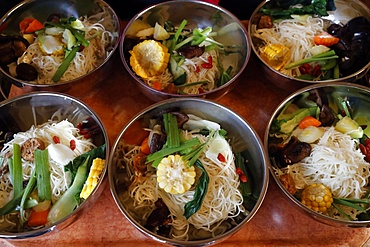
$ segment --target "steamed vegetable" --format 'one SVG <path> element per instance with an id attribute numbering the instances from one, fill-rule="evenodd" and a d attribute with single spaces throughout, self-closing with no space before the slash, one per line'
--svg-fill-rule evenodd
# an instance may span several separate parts
<path id="1" fill-rule="evenodd" d="M 188 220 L 188 218 L 199 210 L 201 206 L 205 196 L 207 192 L 209 181 L 209 176 L 207 172 L 204 168 L 202 164 L 199 160 L 197 160 L 194 165 L 199 168 L 202 172 L 202 173 L 196 185 L 193 200 L 192 200 L 185 204 L 184 211 L 184 215 Z"/>
<path id="2" fill-rule="evenodd" d="M 52 207 L 48 215 L 48 223 L 53 224 L 71 214 L 76 207 L 77 207 L 78 203 L 75 198 L 76 195 L 80 193 L 83 187 L 85 181 L 88 174 L 88 165 L 90 157 L 91 156 L 87 156 L 83 164 L 78 167 L 75 177 L 72 184 L 59 199 L 55 203 Z"/>
<path id="3" fill-rule="evenodd" d="M 288 0 L 290 1 L 282 0 L 271 0 L 263 7 L 261 11 L 266 14 L 273 16 L 276 18 L 286 19 L 291 18 L 291 15 L 301 15 L 310 14 L 322 16 L 328 16 L 328 11 L 337 9 L 336 8 L 333 0 L 315 0 L 311 1 L 303 0 Z"/>

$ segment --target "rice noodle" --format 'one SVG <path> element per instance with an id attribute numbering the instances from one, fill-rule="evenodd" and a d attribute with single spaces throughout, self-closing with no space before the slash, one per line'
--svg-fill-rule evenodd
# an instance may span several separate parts
<path id="1" fill-rule="evenodd" d="M 317 144 L 312 144 L 312 149 L 311 154 L 300 162 L 289 166 L 281 171 L 284 173 L 289 173 L 293 178 L 298 189 L 302 189 L 310 184 L 317 183 L 321 183 L 327 186 L 332 192 L 333 196 L 345 198 L 355 198 L 359 199 L 367 192 L 366 187 L 369 181 L 370 171 L 370 164 L 364 160 L 364 156 L 358 148 L 358 139 L 353 139 L 347 134 L 343 134 L 335 130 L 335 127 L 326 127 L 325 132 Z"/>
<path id="2" fill-rule="evenodd" d="M 300 60 L 311 56 L 309 51 L 314 45 L 314 37 L 315 35 L 324 31 L 324 19 L 316 17 L 308 16 L 306 20 L 291 19 L 287 19 L 273 22 L 273 28 L 267 28 L 259 29 L 255 31 L 254 36 L 260 39 L 267 44 L 282 44 L 290 49 L 290 57 L 287 59 L 286 64 Z M 298 68 L 291 69 L 287 70 L 283 68 L 280 71 L 280 72 L 289 76 L 293 76 L 293 77 L 301 75 L 301 74 Z"/>
<path id="3" fill-rule="evenodd" d="M 68 68 L 59 81 L 59 82 L 63 82 L 72 80 L 87 74 L 103 63 L 106 57 L 108 57 L 118 36 L 114 22 L 108 9 L 103 8 L 103 11 L 89 17 L 83 16 L 79 18 L 86 29 L 85 34 L 85 39 L 89 40 L 90 44 L 81 51 L 78 52 Z M 45 54 L 41 49 L 36 38 L 33 44 L 32 43 L 18 60 L 18 63 L 24 62 L 32 64 L 38 70 L 38 76 L 36 80 L 29 83 L 42 84 L 55 84 L 52 78 L 65 57 L 64 53 L 52 54 Z"/>
<path id="4" fill-rule="evenodd" d="M 243 205 L 243 197 L 239 189 L 239 178 L 236 172 L 233 153 L 229 144 L 227 144 L 227 150 L 223 152 L 226 162 L 221 162 L 217 159 L 207 156 L 207 152 L 210 148 L 210 144 L 206 143 L 204 150 L 198 159 L 200 160 L 208 174 L 209 178 L 208 190 L 202 204 L 201 208 L 187 220 L 184 215 L 184 207 L 187 202 L 193 200 L 194 194 L 194 189 L 191 189 L 181 194 L 170 194 L 159 188 L 155 169 L 149 165 L 147 169 L 150 169 L 145 177 L 136 177 L 128 189 L 128 195 L 124 195 L 123 198 L 129 205 L 129 198 L 133 198 L 131 212 L 135 216 L 137 221 L 144 225 L 151 212 L 156 208 L 155 203 L 160 197 L 170 210 L 171 226 L 170 237 L 179 240 L 193 240 L 221 234 L 230 229 L 233 219 L 241 214 L 247 213 Z M 123 157 L 114 157 L 114 162 L 118 164 L 124 163 L 127 171 L 130 178 L 134 179 L 133 164 L 133 158 L 140 152 L 138 146 L 125 146 L 122 142 L 118 149 L 124 152 Z M 207 141 L 207 136 L 183 130 L 180 132 L 184 139 L 197 138 L 203 143 Z M 201 171 L 196 169 L 197 176 L 196 180 L 200 177 Z"/>

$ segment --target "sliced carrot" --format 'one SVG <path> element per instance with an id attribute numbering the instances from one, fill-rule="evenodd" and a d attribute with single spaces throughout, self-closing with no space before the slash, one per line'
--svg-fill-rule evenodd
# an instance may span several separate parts
<path id="1" fill-rule="evenodd" d="M 158 81 L 154 81 L 152 87 L 157 90 L 160 91 L 162 90 L 162 87 L 160 82 Z"/>
<path id="2" fill-rule="evenodd" d="M 340 39 L 326 32 L 324 32 L 318 35 L 314 36 L 314 41 L 316 45 L 323 45 L 329 47 L 335 44 L 337 44 L 340 40 Z"/>
<path id="3" fill-rule="evenodd" d="M 145 138 L 140 147 L 141 152 L 148 155 L 150 154 L 150 150 L 149 141 L 148 143 L 149 138 L 147 138 L 149 137 Z"/>
<path id="4" fill-rule="evenodd" d="M 31 17 L 28 17 L 24 19 L 19 23 L 19 26 L 21 33 L 25 33 L 25 34 L 29 33 L 33 33 L 38 30 L 42 29 L 44 26 L 41 22 L 36 19 Z"/>
<path id="5" fill-rule="evenodd" d="M 311 116 L 307 116 L 305 117 L 300 121 L 298 125 L 299 127 L 299 128 L 303 129 L 308 127 L 311 126 L 319 127 L 321 124 L 321 122 L 315 118 Z"/>
<path id="6" fill-rule="evenodd" d="M 28 221 L 27 224 L 29 226 L 39 226 L 44 225 L 47 223 L 47 219 L 50 209 L 51 208 L 47 209 L 48 210 L 38 212 L 34 210 L 32 210 Z"/>

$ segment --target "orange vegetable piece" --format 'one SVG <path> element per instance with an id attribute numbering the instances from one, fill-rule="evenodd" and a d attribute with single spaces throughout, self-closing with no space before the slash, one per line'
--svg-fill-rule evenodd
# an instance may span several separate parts
<path id="1" fill-rule="evenodd" d="M 310 126 L 319 127 L 321 124 L 321 122 L 315 118 L 311 116 L 307 116 L 305 117 L 299 122 L 298 127 L 302 129 L 306 128 Z"/>
<path id="2" fill-rule="evenodd" d="M 144 139 L 140 147 L 140 151 L 144 154 L 148 155 L 150 154 L 150 150 L 149 141 L 148 142 L 149 138 L 148 137 Z"/>
<path id="3" fill-rule="evenodd" d="M 47 219 L 50 209 L 51 208 L 47 209 L 48 210 L 38 212 L 34 210 L 32 210 L 28 221 L 27 224 L 29 226 L 41 226 L 46 224 L 47 223 Z"/>
<path id="4" fill-rule="evenodd" d="M 158 81 L 154 81 L 152 87 L 152 88 L 157 90 L 160 91 L 162 90 L 162 87 L 160 82 Z"/>
<path id="5" fill-rule="evenodd" d="M 29 33 L 33 33 L 38 30 L 42 29 L 44 26 L 41 22 L 36 19 L 31 17 L 28 17 L 24 19 L 19 23 L 19 26 L 21 33 L 25 33 L 25 34 Z"/>
<path id="6" fill-rule="evenodd" d="M 329 47 L 335 44 L 337 44 L 340 40 L 340 39 L 326 32 L 324 32 L 318 35 L 314 36 L 314 41 L 316 45 L 323 45 Z"/>

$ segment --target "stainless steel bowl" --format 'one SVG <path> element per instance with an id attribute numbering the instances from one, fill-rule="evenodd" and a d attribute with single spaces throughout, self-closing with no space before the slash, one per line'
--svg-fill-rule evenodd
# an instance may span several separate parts
<path id="1" fill-rule="evenodd" d="M 246 31 L 243 25 L 232 13 L 221 7 L 202 1 L 193 1 L 182 0 L 178 1 L 167 1 L 149 7 L 136 14 L 130 21 L 123 32 L 120 47 L 120 55 L 123 64 L 134 80 L 137 87 L 143 94 L 153 101 L 157 101 L 174 97 L 181 97 L 192 96 L 213 99 L 218 99 L 225 95 L 237 85 L 239 75 L 243 72 L 249 60 L 251 48 L 247 36 Z M 230 81 L 219 87 L 210 91 L 202 93 L 189 95 L 168 93 L 154 89 L 146 84 L 135 73 L 132 69 L 129 61 L 130 55 L 127 51 L 133 48 L 130 45 L 130 41 L 127 36 L 128 31 L 133 24 L 137 19 L 143 19 L 147 21 L 150 26 L 154 26 L 156 22 L 161 23 L 165 21 L 171 21 L 176 28 L 185 18 L 187 21 L 186 29 L 213 27 L 215 31 L 231 23 L 236 23 L 237 29 L 227 35 L 223 35 L 214 38 L 227 46 L 240 46 L 242 50 L 237 57 L 237 66 L 236 72 L 232 77 Z M 214 17 L 217 16 L 217 21 Z"/>
<path id="2" fill-rule="evenodd" d="M 81 101 L 73 97 L 61 93 L 51 92 L 34 92 L 0 102 L 0 132 L 3 138 L 3 134 L 10 130 L 18 129 L 21 131 L 29 130 L 32 125 L 38 125 L 47 122 L 55 112 L 60 111 L 61 117 L 70 121 L 76 126 L 83 120 L 90 118 L 95 122 L 98 128 L 96 134 L 92 135 L 93 142 L 96 146 L 100 146 L 106 144 L 105 156 L 107 161 L 109 153 L 109 140 L 104 126 L 98 115 L 88 106 Z M 0 238 L 12 240 L 25 239 L 40 236 L 44 234 L 56 232 L 61 230 L 75 222 L 81 216 L 90 209 L 102 192 L 106 184 L 105 176 L 107 169 L 107 163 L 106 163 L 99 179 L 96 187 L 89 196 L 75 211 L 65 218 L 60 220 L 54 224 L 43 227 L 36 230 L 13 233 L 4 231 L 0 231 Z"/>
<path id="3" fill-rule="evenodd" d="M 104 0 L 78 0 L 80 1 L 70 0 L 53 1 L 43 0 L 26 0 L 15 6 L 4 15 L 0 20 L 0 30 L 3 29 L 0 33 L 8 35 L 20 35 L 19 25 L 20 21 L 27 17 L 33 17 L 43 22 L 52 14 L 58 14 L 63 17 L 68 17 L 73 16 L 77 18 L 85 15 L 88 16 L 98 13 L 104 8 L 109 12 L 114 23 L 110 31 L 114 32 L 117 36 L 116 40 L 111 46 L 111 50 L 103 62 L 87 74 L 78 78 L 68 81 L 52 84 L 34 84 L 14 77 L 5 69 L 0 67 L 0 71 L 3 75 L 3 79 L 5 83 L 12 83 L 19 87 L 27 87 L 32 89 L 29 91 L 53 91 L 62 92 L 72 87 L 85 92 L 91 89 L 109 75 L 110 71 L 114 62 L 111 58 L 118 46 L 121 32 L 121 23 L 119 18 L 111 7 Z"/>
<path id="4" fill-rule="evenodd" d="M 270 157 L 269 169 L 271 176 L 276 182 L 282 194 L 292 206 L 297 208 L 303 213 L 322 223 L 336 227 L 370 227 L 370 220 L 354 220 L 338 219 L 315 211 L 307 207 L 301 203 L 300 196 L 302 188 L 297 189 L 297 191 L 294 196 L 284 185 L 276 171 L 279 168 L 277 162 L 275 162 L 277 155 L 276 149 L 274 147 L 277 142 L 276 138 L 272 137 L 271 133 L 276 131 L 275 123 L 274 122 L 281 112 L 282 113 L 288 105 L 291 105 L 291 109 L 298 109 L 297 105 L 301 105 L 302 100 L 309 98 L 311 99 L 315 98 L 314 95 L 321 95 L 322 102 L 325 102 L 334 109 L 337 104 L 336 102 L 339 98 L 344 99 L 351 109 L 352 117 L 360 116 L 358 115 L 363 113 L 364 119 L 369 119 L 368 114 L 368 107 L 370 104 L 370 89 L 364 86 L 346 82 L 335 82 L 337 83 L 315 84 L 302 88 L 293 93 L 280 103 L 272 115 L 265 132 L 264 141 L 264 147 Z M 361 125 L 365 123 L 358 123 Z M 299 153 L 298 149 L 295 150 Z M 323 180 L 322 183 L 326 184 Z M 289 112 L 291 113 L 295 110 Z"/>
<path id="5" fill-rule="evenodd" d="M 123 128 L 113 145 L 109 162 L 108 175 L 113 197 L 118 207 L 124 216 L 141 232 L 152 239 L 162 243 L 172 244 L 178 246 L 203 246 L 220 242 L 235 233 L 251 220 L 260 207 L 264 199 L 268 185 L 268 180 L 267 157 L 257 134 L 248 123 L 235 113 L 229 109 L 216 103 L 205 99 L 195 98 L 173 98 L 155 104 L 143 110 L 130 120 Z M 187 113 L 191 113 L 203 118 L 219 123 L 228 133 L 233 152 L 237 152 L 247 150 L 248 154 L 248 163 L 252 175 L 253 193 L 257 199 L 251 205 L 250 213 L 245 217 L 243 216 L 240 222 L 224 233 L 215 237 L 189 241 L 181 241 L 161 236 L 150 231 L 137 221 L 134 210 L 130 208 L 130 200 L 126 194 L 132 178 L 126 173 L 127 167 L 125 163 L 117 162 L 118 158 L 122 156 L 122 150 L 118 147 L 123 143 L 130 145 L 139 145 L 147 133 L 142 129 L 148 125 L 148 120 L 162 112 L 171 109 L 180 109 Z"/>
<path id="6" fill-rule="evenodd" d="M 262 66 L 267 76 L 271 79 L 270 82 L 276 86 L 283 89 L 291 89 L 296 90 L 314 83 L 327 83 L 344 81 L 349 82 L 355 82 L 363 77 L 370 68 L 370 60 L 360 69 L 354 73 L 337 79 L 331 79 L 323 81 L 313 81 L 290 77 L 273 68 L 261 58 L 259 50 L 261 46 L 261 41 L 255 37 L 255 32 L 259 17 L 261 14 L 261 9 L 270 1 L 263 1 L 255 10 L 252 15 L 248 27 L 248 35 L 252 49 Z M 328 11 L 329 16 L 322 17 L 324 20 L 328 20 L 334 23 L 344 25 L 351 19 L 360 15 L 363 16 L 370 21 L 370 12 L 369 7 L 359 0 L 334 0 L 336 11 Z"/>

